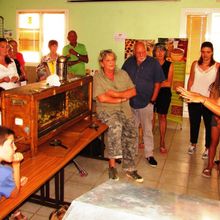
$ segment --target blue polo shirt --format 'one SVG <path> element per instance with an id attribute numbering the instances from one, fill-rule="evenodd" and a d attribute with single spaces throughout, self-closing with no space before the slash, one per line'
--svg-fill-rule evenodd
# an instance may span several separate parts
<path id="1" fill-rule="evenodd" d="M 133 82 L 136 87 L 137 96 L 131 98 L 130 100 L 130 104 L 132 108 L 137 109 L 146 107 L 150 101 L 151 98 L 153 94 L 154 89 L 154 85 L 155 83 L 159 83 L 165 80 L 164 74 L 162 69 L 159 63 L 155 58 L 148 56 L 147 57 L 140 65 L 137 65 L 137 62 L 135 56 L 130 56 L 125 62 L 122 67 L 129 75 Z"/>

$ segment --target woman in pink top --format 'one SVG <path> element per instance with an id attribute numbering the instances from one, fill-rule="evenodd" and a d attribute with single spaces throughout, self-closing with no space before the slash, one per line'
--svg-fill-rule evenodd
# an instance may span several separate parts
<path id="1" fill-rule="evenodd" d="M 213 46 L 211 42 L 203 42 L 201 46 L 201 55 L 198 61 L 193 61 L 191 68 L 190 75 L 187 87 L 187 90 L 190 91 L 202 94 L 204 96 L 209 97 L 210 90 L 209 88 L 211 84 L 215 81 L 218 68 L 219 64 L 214 61 L 213 54 Z M 191 145 L 190 145 L 187 153 L 192 154 L 196 151 L 196 147 L 198 139 L 199 131 L 200 127 L 201 117 L 203 117 L 205 128 L 205 150 L 202 156 L 203 160 L 208 158 L 208 150 L 210 146 L 211 136 L 211 122 L 212 114 L 210 110 L 200 103 L 189 103 L 188 105 L 190 124 L 190 139 Z"/>
<path id="2" fill-rule="evenodd" d="M 8 42 L 12 47 L 12 57 L 10 58 L 17 59 L 20 65 L 18 72 L 18 73 L 20 72 L 21 73 L 20 76 L 20 81 L 27 80 L 27 76 L 25 70 L 25 63 L 22 53 L 18 52 L 18 45 L 16 41 L 15 40 L 11 40 Z"/>

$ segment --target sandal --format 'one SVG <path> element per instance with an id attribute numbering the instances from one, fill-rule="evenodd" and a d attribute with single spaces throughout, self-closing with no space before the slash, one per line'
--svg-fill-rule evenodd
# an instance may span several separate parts
<path id="1" fill-rule="evenodd" d="M 19 210 L 15 211 L 9 218 L 9 220 L 28 220 L 28 218 L 22 214 L 23 213 Z"/>
<path id="2" fill-rule="evenodd" d="M 167 151 L 166 147 L 160 147 L 160 153 L 167 153 Z"/>
<path id="3" fill-rule="evenodd" d="M 202 173 L 203 178 L 204 177 L 209 178 L 211 177 L 211 174 L 212 170 L 208 168 L 205 168 Z"/>
<path id="4" fill-rule="evenodd" d="M 144 143 L 140 143 L 139 145 L 139 149 L 143 149 L 144 147 Z"/>
<path id="5" fill-rule="evenodd" d="M 213 166 L 219 173 L 220 175 L 220 160 L 215 160 Z"/>
<path id="6" fill-rule="evenodd" d="M 215 164 L 218 165 L 220 164 L 220 160 L 218 160 L 214 161 Z"/>

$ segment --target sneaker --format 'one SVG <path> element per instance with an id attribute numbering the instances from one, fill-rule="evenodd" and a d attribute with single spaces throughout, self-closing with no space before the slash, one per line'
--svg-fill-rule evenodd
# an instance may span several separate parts
<path id="1" fill-rule="evenodd" d="M 140 183 L 141 183 L 145 180 L 137 173 L 137 170 L 133 171 L 130 171 L 132 172 L 127 171 L 126 174 L 129 178 L 131 178 L 137 182 Z"/>
<path id="2" fill-rule="evenodd" d="M 147 158 L 146 158 L 148 162 L 150 165 L 150 166 L 155 167 L 157 166 L 157 161 L 153 158 L 155 157 L 151 156 Z"/>
<path id="3" fill-rule="evenodd" d="M 202 155 L 202 159 L 208 159 L 208 149 L 206 148 Z"/>
<path id="4" fill-rule="evenodd" d="M 196 152 L 196 147 L 192 145 L 190 145 L 188 150 L 188 154 L 190 154 L 190 155 L 194 154 L 195 150 Z"/>
<path id="5" fill-rule="evenodd" d="M 111 179 L 117 181 L 119 180 L 117 169 L 113 167 L 110 167 L 109 170 L 109 179 Z"/>

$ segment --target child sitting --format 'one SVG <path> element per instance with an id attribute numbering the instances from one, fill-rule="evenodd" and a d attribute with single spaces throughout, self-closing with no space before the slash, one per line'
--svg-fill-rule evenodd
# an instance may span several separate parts
<path id="1" fill-rule="evenodd" d="M 14 197 L 18 194 L 20 187 L 21 186 L 22 186 L 27 182 L 27 178 L 25 177 L 20 178 L 20 162 L 23 158 L 23 155 L 20 153 L 15 153 L 16 147 L 14 143 L 14 138 L 15 134 L 14 133 L 11 129 L 4 127 L 0 126 L 0 179 L 0 200 L 2 196 L 7 197 L 5 198 Z M 8 163 L 12 163 L 12 167 L 8 165 L 3 165 L 2 163 L 3 161 Z"/>

